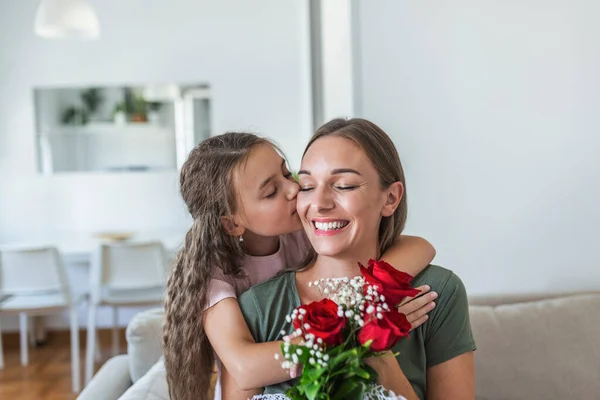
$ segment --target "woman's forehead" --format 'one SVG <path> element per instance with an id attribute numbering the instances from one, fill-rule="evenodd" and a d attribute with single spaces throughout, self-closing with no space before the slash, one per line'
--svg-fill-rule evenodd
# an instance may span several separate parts
<path id="1" fill-rule="evenodd" d="M 351 166 L 356 167 L 370 165 L 371 163 L 361 147 L 352 140 L 336 136 L 329 136 L 317 140 L 312 144 L 306 152 L 302 160 L 302 170 L 314 168 L 347 168 Z"/>

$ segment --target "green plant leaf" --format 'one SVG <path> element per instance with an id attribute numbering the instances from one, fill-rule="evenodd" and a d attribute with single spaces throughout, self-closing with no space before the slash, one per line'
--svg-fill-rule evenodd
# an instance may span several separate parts
<path id="1" fill-rule="evenodd" d="M 305 394 L 307 399 L 311 400 L 315 400 L 319 392 L 320 387 L 321 385 L 317 382 L 313 382 L 305 386 Z"/>
<path id="2" fill-rule="evenodd" d="M 331 400 L 341 400 L 346 399 L 348 395 L 354 391 L 357 387 L 358 386 L 356 382 L 352 380 L 345 380 L 340 386 L 336 392 L 332 394 Z"/>

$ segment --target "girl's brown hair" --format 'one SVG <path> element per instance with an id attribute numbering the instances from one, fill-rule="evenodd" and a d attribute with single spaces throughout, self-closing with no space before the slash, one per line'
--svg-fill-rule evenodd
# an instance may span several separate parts
<path id="1" fill-rule="evenodd" d="M 402 233 L 407 217 L 407 201 L 405 176 L 399 156 L 394 144 L 388 135 L 377 125 L 367 120 L 359 118 L 346 119 L 338 118 L 330 121 L 321 126 L 314 134 L 307 145 L 304 155 L 315 141 L 327 136 L 336 136 L 351 140 L 363 150 L 377 171 L 382 188 L 387 188 L 395 182 L 401 182 L 404 188 L 404 192 L 399 205 L 392 215 L 382 219 L 379 231 L 379 256 L 387 250 Z M 314 250 L 307 263 L 315 259 Z"/>
<path id="2" fill-rule="evenodd" d="M 234 173 L 247 159 L 252 149 L 261 144 L 272 144 L 267 140 L 248 133 L 227 133 L 205 140 L 192 150 L 182 168 L 180 176 L 180 189 L 182 197 L 193 219 L 192 225 L 176 258 L 175 263 L 168 281 L 165 305 L 166 319 L 163 334 L 165 363 L 170 396 L 174 400 L 208 399 L 214 361 L 213 350 L 206 335 L 203 324 L 203 313 L 207 300 L 207 290 L 213 268 L 220 267 L 224 273 L 238 277 L 243 276 L 242 265 L 244 253 L 238 238 L 229 235 L 222 227 L 222 217 L 229 216 L 236 212 L 236 193 L 234 187 Z"/>

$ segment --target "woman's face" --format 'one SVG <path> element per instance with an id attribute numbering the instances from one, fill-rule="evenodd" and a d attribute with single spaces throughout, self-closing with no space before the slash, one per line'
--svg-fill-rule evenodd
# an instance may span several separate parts
<path id="1" fill-rule="evenodd" d="M 268 144 L 262 144 L 253 149 L 246 161 L 235 176 L 236 186 L 239 200 L 239 209 L 237 213 L 236 223 L 246 229 L 260 236 L 275 236 L 300 230 L 302 226 L 296 211 L 296 198 L 299 188 L 298 184 L 288 170 L 284 159 Z"/>
<path id="2" fill-rule="evenodd" d="M 298 195 L 297 208 L 302 223 L 311 243 L 319 255 L 341 257 L 362 261 L 362 255 L 377 257 L 379 228 L 382 216 L 388 216 L 389 191 L 381 187 L 379 177 L 375 168 L 362 149 L 352 141 L 341 137 L 327 136 L 314 142 L 305 154 L 299 174 L 300 191 Z"/>

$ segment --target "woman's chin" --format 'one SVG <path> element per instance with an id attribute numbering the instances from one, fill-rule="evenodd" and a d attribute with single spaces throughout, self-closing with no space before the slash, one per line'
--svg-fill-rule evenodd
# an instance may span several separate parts
<path id="1" fill-rule="evenodd" d="M 324 244 L 326 243 L 317 244 L 313 243 L 313 247 L 319 256 L 332 257 L 340 256 L 342 254 L 347 250 L 341 246 L 333 244 Z"/>

